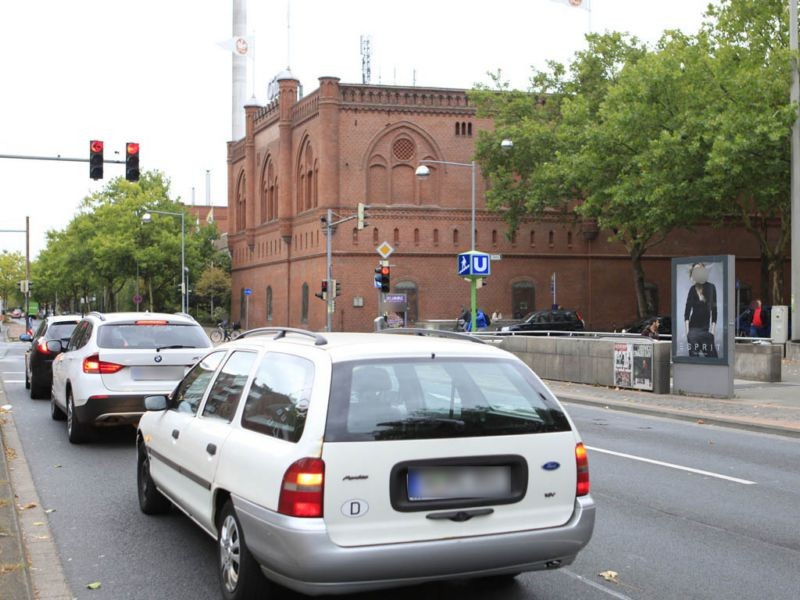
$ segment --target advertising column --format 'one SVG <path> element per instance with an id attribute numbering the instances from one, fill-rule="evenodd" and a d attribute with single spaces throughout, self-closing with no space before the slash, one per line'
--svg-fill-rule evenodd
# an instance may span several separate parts
<path id="1" fill-rule="evenodd" d="M 672 299 L 673 333 L 672 338 L 673 392 L 679 394 L 696 394 L 729 398 L 733 397 L 735 317 L 734 294 L 734 255 L 674 258 L 672 262 Z"/>

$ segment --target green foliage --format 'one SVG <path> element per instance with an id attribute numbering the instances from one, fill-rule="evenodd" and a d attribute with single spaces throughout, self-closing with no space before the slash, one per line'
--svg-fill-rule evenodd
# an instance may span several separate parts
<path id="1" fill-rule="evenodd" d="M 25 278 L 25 256 L 18 252 L 11 253 L 4 250 L 0 255 L 0 298 L 6 310 L 12 309 L 16 306 L 22 304 L 22 294 L 18 292 L 17 284 Z"/>
<path id="2" fill-rule="evenodd" d="M 133 310 L 133 290 L 139 289 L 145 300 L 142 309 L 176 311 L 180 309 L 181 231 L 181 213 L 185 221 L 185 261 L 190 275 L 200 273 L 211 260 L 223 265 L 226 260 L 213 248 L 213 241 L 218 237 L 215 224 L 199 227 L 180 202 L 169 198 L 169 181 L 159 172 L 145 172 L 136 184 L 119 177 L 109 182 L 104 189 L 84 199 L 77 214 L 63 231 L 49 231 L 47 247 L 40 254 L 33 271 L 39 298 L 57 299 L 63 310 Z M 151 223 L 142 223 L 141 216 L 149 210 L 165 211 L 176 215 L 152 214 Z M 138 288 L 136 284 L 137 272 L 139 276 Z"/>
<path id="3" fill-rule="evenodd" d="M 533 72 L 528 91 L 510 90 L 497 73 L 491 86 L 480 86 L 470 94 L 480 116 L 493 117 L 496 129 L 480 133 L 475 156 L 489 182 L 487 197 L 489 209 L 501 212 L 513 230 L 522 218 L 537 217 L 551 210 L 593 219 L 630 253 L 640 315 L 653 311 L 646 303 L 641 257 L 675 228 L 691 227 L 704 218 L 719 223 L 732 219 L 741 223 L 759 239 L 763 260 L 772 273 L 774 298 L 783 298 L 780 276 L 788 242 L 789 131 L 797 110 L 788 101 L 790 62 L 785 6 L 781 0 L 725 0 L 709 8 L 703 28 L 695 36 L 668 30 L 654 48 L 645 48 L 634 38 L 617 33 L 587 35 L 588 47 L 567 65 L 551 63 L 546 70 Z M 776 219 L 784 226 L 777 240 L 768 241 L 765 222 Z M 509 138 L 515 143 L 512 152 L 501 151 L 500 140 Z"/>

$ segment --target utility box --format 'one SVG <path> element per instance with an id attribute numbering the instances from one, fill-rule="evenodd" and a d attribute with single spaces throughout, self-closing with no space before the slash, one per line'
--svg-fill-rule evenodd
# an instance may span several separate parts
<path id="1" fill-rule="evenodd" d="M 789 338 L 789 310 L 788 306 L 773 306 L 771 309 L 771 338 L 773 342 L 779 344 L 785 344 Z"/>

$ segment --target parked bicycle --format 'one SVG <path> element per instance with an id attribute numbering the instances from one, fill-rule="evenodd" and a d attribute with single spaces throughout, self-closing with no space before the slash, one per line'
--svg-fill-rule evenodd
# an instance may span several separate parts
<path id="1" fill-rule="evenodd" d="M 222 321 L 217 324 L 217 328 L 211 332 L 209 337 L 213 343 L 219 343 L 234 340 L 241 334 L 240 322 L 235 322 L 231 325 L 226 321 Z"/>

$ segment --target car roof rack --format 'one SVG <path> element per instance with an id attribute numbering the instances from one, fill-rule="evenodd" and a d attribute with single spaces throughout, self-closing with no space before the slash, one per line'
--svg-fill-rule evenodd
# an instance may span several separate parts
<path id="1" fill-rule="evenodd" d="M 286 336 L 287 333 L 291 333 L 308 336 L 314 338 L 316 346 L 325 345 L 329 342 L 325 337 L 318 333 L 302 329 L 286 327 L 264 327 L 248 330 L 243 332 L 235 339 L 240 339 L 247 336 L 256 335 L 263 335 L 273 333 L 277 334 L 273 339 L 280 339 Z"/>
<path id="2" fill-rule="evenodd" d="M 409 334 L 423 336 L 439 337 L 473 342 L 483 344 L 488 343 L 483 340 L 466 333 L 452 331 L 420 328 L 392 328 L 388 329 L 381 329 L 375 333 Z"/>
<path id="3" fill-rule="evenodd" d="M 93 315 L 100 319 L 100 320 L 105 322 L 106 318 L 105 314 L 98 311 L 92 311 L 88 315 Z"/>

